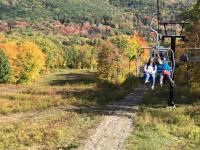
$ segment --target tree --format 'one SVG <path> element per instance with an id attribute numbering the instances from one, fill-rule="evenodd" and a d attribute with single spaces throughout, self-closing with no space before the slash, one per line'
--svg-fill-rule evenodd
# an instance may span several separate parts
<path id="1" fill-rule="evenodd" d="M 118 82 L 119 81 L 123 81 L 125 78 L 124 74 L 125 62 L 126 60 L 124 56 L 125 56 L 123 50 L 120 49 L 113 45 L 110 41 L 106 41 L 101 47 L 98 57 L 98 61 L 97 70 L 99 78 L 110 81 L 114 81 L 113 80 Z"/>
<path id="2" fill-rule="evenodd" d="M 123 50 L 124 50 L 125 53 L 127 58 L 128 58 L 129 62 L 129 72 L 131 72 L 131 63 L 138 55 L 139 49 L 140 49 L 142 45 L 141 41 L 139 37 L 135 35 L 135 36 L 119 35 L 120 36 L 116 36 L 112 38 L 111 37 L 112 42 L 117 45 L 117 47 Z"/>
<path id="3" fill-rule="evenodd" d="M 11 74 L 11 68 L 9 63 L 8 58 L 5 53 L 4 53 L 2 49 L 0 49 L 0 83 L 5 83 L 9 82 Z"/>
<path id="4" fill-rule="evenodd" d="M 98 64 L 97 68 L 98 70 L 98 74 L 99 78 L 106 79 L 108 80 L 112 73 L 112 69 L 113 69 L 112 67 L 114 58 L 114 54 L 113 51 L 114 47 L 113 47 L 112 43 L 107 41 L 107 42 L 104 43 L 101 47 L 100 54 L 99 52 L 98 59 Z"/>
<path id="5" fill-rule="evenodd" d="M 97 63 L 97 48 L 96 48 L 93 46 L 86 44 L 84 45 L 74 45 L 70 47 L 67 49 L 65 57 L 66 63 L 69 68 L 81 68 L 96 69 Z"/>
<path id="6" fill-rule="evenodd" d="M 62 44 L 56 39 L 51 37 L 41 35 L 37 35 L 33 37 L 32 36 L 32 41 L 37 44 L 42 51 L 47 57 L 45 64 L 46 70 L 50 69 L 51 68 L 55 68 L 62 67 L 64 63 L 63 52 Z"/>
<path id="7" fill-rule="evenodd" d="M 27 82 L 36 79 L 39 75 L 40 71 L 43 70 L 45 62 L 45 56 L 41 51 L 37 45 L 27 40 L 18 42 L 14 40 L 13 40 L 3 43 L 0 44 L 0 48 L 2 48 L 4 52 L 8 57 L 10 65 L 12 70 L 11 77 L 10 79 L 12 83 L 18 83 Z"/>

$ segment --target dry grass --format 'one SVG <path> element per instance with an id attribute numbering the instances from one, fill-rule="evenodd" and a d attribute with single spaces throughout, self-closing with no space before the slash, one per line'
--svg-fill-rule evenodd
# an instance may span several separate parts
<path id="1" fill-rule="evenodd" d="M 44 76 L 39 80 L 34 83 L 27 85 L 0 85 L 0 115 L 0 135 L 5 135 L 0 137 L 0 149 L 15 149 L 19 150 L 23 149 L 63 149 L 67 150 L 76 149 L 85 138 L 87 138 L 92 129 L 96 128 L 96 127 L 103 118 L 103 114 L 95 113 L 82 110 L 78 111 L 70 110 L 69 107 L 74 107 L 78 109 L 84 107 L 85 107 L 87 111 L 87 107 L 91 107 L 95 108 L 121 98 L 125 95 L 136 85 L 134 80 L 130 80 L 121 86 L 116 86 L 109 84 L 101 83 L 96 79 L 95 72 L 86 70 L 58 70 L 55 72 Z"/>

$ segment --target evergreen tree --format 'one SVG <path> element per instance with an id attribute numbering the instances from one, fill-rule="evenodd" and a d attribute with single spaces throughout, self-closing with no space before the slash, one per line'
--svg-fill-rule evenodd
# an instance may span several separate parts
<path id="1" fill-rule="evenodd" d="M 9 63 L 8 58 L 5 54 L 1 48 L 0 51 L 0 83 L 5 83 L 9 82 L 10 77 L 11 73 L 11 68 Z"/>

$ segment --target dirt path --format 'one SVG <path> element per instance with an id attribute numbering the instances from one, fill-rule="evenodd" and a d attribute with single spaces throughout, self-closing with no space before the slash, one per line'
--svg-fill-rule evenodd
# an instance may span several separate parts
<path id="1" fill-rule="evenodd" d="M 92 135 L 86 140 L 85 145 L 81 146 L 78 150 L 123 150 L 125 149 L 124 145 L 124 141 L 128 138 L 133 129 L 132 126 L 133 119 L 138 109 L 144 93 L 144 87 L 142 86 L 136 89 L 121 101 L 110 105 L 109 104 L 107 109 L 106 110 L 110 109 L 108 115 L 107 113 L 104 120 L 99 126 L 96 130 L 93 135 Z"/>
<path id="2" fill-rule="evenodd" d="M 144 95 L 144 88 L 145 87 L 141 86 L 137 88 L 136 88 L 133 93 L 131 93 L 121 101 L 108 105 L 107 106 L 102 108 L 98 108 L 94 107 L 95 108 L 68 106 L 70 107 L 65 107 L 53 108 L 40 111 L 21 113 L 12 114 L 7 116 L 1 115 L 0 116 L 0 123 L 15 123 L 23 121 L 27 119 L 28 120 L 38 120 L 54 116 L 55 115 L 62 113 L 64 111 L 75 111 L 80 112 L 84 110 L 91 114 L 95 115 L 95 113 L 105 115 L 105 119 L 104 120 L 94 132 L 94 134 L 89 137 L 80 147 L 79 150 L 123 150 L 125 149 L 124 145 L 124 141 L 128 138 L 133 129 L 132 126 L 133 119 L 136 114 L 137 111 L 143 95 Z"/>

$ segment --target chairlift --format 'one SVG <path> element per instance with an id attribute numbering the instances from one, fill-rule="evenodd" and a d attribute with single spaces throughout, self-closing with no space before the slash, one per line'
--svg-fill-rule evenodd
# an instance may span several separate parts
<path id="1" fill-rule="evenodd" d="M 169 64 L 171 69 L 171 73 L 172 77 L 174 76 L 175 66 L 176 65 L 174 51 L 170 48 L 166 48 L 162 46 L 159 46 L 159 37 L 160 39 L 159 35 L 158 31 L 157 31 L 151 26 L 153 26 L 154 16 L 157 14 L 155 13 L 154 12 L 153 16 L 150 26 L 151 31 L 155 33 L 156 35 L 156 46 L 154 47 L 150 47 L 144 48 L 142 49 L 146 49 L 150 50 L 149 58 L 152 57 L 156 60 L 157 60 L 159 56 L 161 59 L 165 61 Z M 139 71 L 141 75 L 141 70 L 143 75 L 144 74 L 143 67 L 140 66 L 139 69 L 140 67 Z"/>
<path id="2" fill-rule="evenodd" d="M 190 48 L 187 50 L 187 54 L 186 54 L 188 58 L 188 62 L 200 62 L 200 48 Z"/>
<path id="3" fill-rule="evenodd" d="M 158 59 L 158 54 L 160 58 L 164 61 L 168 63 L 171 69 L 171 73 L 172 77 L 174 76 L 175 66 L 176 66 L 175 57 L 173 50 L 170 48 L 166 48 L 162 46 L 157 46 L 155 49 L 151 50 L 151 54 L 152 52 L 151 56 L 156 60 Z"/>
<path id="4" fill-rule="evenodd" d="M 149 59 L 151 57 L 153 57 L 156 62 L 158 58 L 159 57 L 162 59 L 162 60 L 168 63 L 171 69 L 171 73 L 172 77 L 174 76 L 175 66 L 176 65 L 174 53 L 172 49 L 163 47 L 162 46 L 159 46 L 155 47 L 146 47 L 142 49 L 146 49 L 150 51 L 149 55 Z M 139 68 L 139 70 L 138 77 L 139 75 L 139 74 L 143 76 L 144 74 L 144 64 L 141 64 Z M 159 54 L 159 56 L 157 55 Z M 171 58 L 172 56 L 172 60 Z"/>

